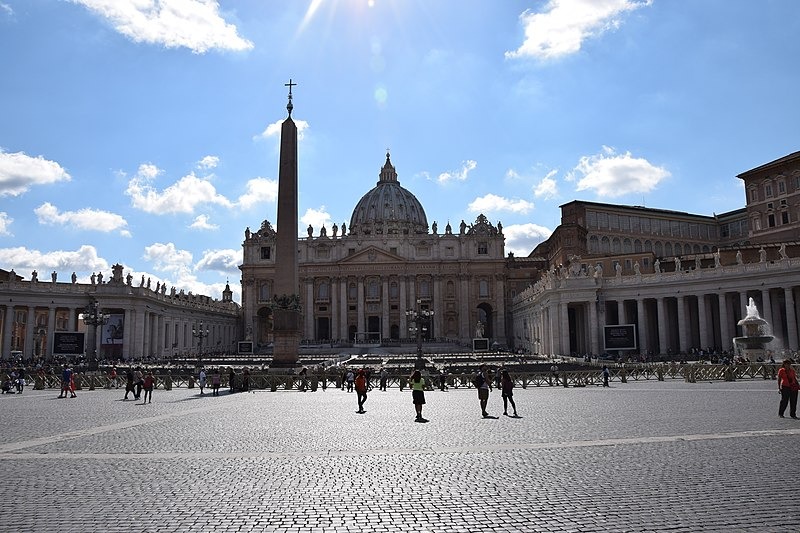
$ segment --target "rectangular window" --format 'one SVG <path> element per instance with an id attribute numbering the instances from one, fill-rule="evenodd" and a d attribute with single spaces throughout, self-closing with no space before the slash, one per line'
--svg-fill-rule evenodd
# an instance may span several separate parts
<path id="1" fill-rule="evenodd" d="M 784 194 L 786 193 L 786 189 L 785 182 L 781 181 L 779 181 L 778 184 L 778 188 L 779 194 Z"/>
<path id="2" fill-rule="evenodd" d="M 782 211 L 781 214 L 781 224 L 789 224 L 789 213 L 786 211 Z"/>
<path id="3" fill-rule="evenodd" d="M 390 253 L 395 254 L 395 256 L 398 252 L 396 247 L 391 247 L 390 249 Z"/>
<path id="4" fill-rule="evenodd" d="M 608 228 L 608 215 L 605 213 L 600 212 L 602 213 L 598 213 L 598 227 L 601 228 Z"/>
<path id="5" fill-rule="evenodd" d="M 770 184 L 766 184 L 765 187 L 765 196 L 768 198 L 772 197 L 773 195 L 772 185 Z"/>
<path id="6" fill-rule="evenodd" d="M 757 189 L 753 188 L 754 189 L 750 189 L 750 201 L 753 202 L 757 202 L 758 200 L 758 194 Z"/>
<path id="7" fill-rule="evenodd" d="M 271 247 L 267 246 L 263 246 L 265 247 L 261 247 L 260 252 L 261 250 L 261 259 L 266 260 L 272 259 L 271 258 Z"/>
<path id="8" fill-rule="evenodd" d="M 488 253 L 488 243 L 484 242 L 480 242 L 478 245 L 478 254 L 481 255 L 487 255 Z"/>
<path id="9" fill-rule="evenodd" d="M 610 214 L 609 217 L 609 228 L 612 229 L 619 229 L 619 216 L 616 214 Z"/>
<path id="10" fill-rule="evenodd" d="M 621 230 L 628 232 L 630 231 L 631 227 L 631 220 L 629 216 L 621 215 L 620 218 L 620 226 Z"/>
<path id="11" fill-rule="evenodd" d="M 769 214 L 768 217 L 768 227 L 771 228 L 775 227 L 776 226 L 775 215 L 773 214 Z"/>
<path id="12" fill-rule="evenodd" d="M 348 255 L 354 255 L 355 253 L 355 248 L 349 248 L 348 251 Z"/>
<path id="13" fill-rule="evenodd" d="M 454 247 L 450 246 L 447 246 L 445 249 L 445 256 L 448 257 L 453 257 L 454 255 Z"/>
<path id="14" fill-rule="evenodd" d="M 587 226 L 590 228 L 596 228 L 597 226 L 597 216 L 596 212 L 592 211 L 587 211 Z"/>
<path id="15" fill-rule="evenodd" d="M 651 220 L 648 218 L 642 218 L 641 221 L 641 232 L 647 234 L 651 232 Z"/>

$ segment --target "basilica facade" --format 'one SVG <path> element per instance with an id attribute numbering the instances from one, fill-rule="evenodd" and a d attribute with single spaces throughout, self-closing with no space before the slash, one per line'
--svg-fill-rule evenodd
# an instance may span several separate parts
<path id="1" fill-rule="evenodd" d="M 420 327 L 422 337 L 469 345 L 476 333 L 505 345 L 507 339 L 506 322 L 507 290 L 502 224 L 493 225 L 483 214 L 470 223 L 463 221 L 454 229 L 448 222 L 441 233 L 436 222 L 429 225 L 423 206 L 415 196 L 401 185 L 388 153 L 376 184 L 356 203 L 349 222 L 327 228 L 308 228 L 308 235 L 297 239 L 300 305 L 303 317 L 302 336 L 306 342 L 391 343 L 414 339 L 419 315 L 429 317 Z M 271 341 L 271 305 L 275 292 L 275 267 L 281 259 L 276 252 L 276 231 L 266 219 L 255 232 L 245 231 L 242 271 L 242 306 L 244 329 L 257 346 L 266 347 Z"/>

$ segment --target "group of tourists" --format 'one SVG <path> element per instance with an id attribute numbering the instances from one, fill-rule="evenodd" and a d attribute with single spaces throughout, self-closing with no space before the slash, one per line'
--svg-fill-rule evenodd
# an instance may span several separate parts
<path id="1" fill-rule="evenodd" d="M 2 382 L 0 385 L 2 393 L 16 393 L 21 394 L 23 391 L 26 383 L 25 378 L 25 367 L 20 367 L 18 368 L 12 368 L 7 372 L 3 374 Z"/>
<path id="2" fill-rule="evenodd" d="M 151 369 L 144 373 L 140 367 L 133 369 L 129 367 L 126 372 L 126 379 L 125 394 L 123 400 L 128 400 L 129 394 L 133 394 L 133 400 L 139 400 L 142 396 L 144 390 L 144 395 L 142 403 L 151 403 L 152 399 L 152 393 L 155 387 L 156 381 Z"/>
<path id="3" fill-rule="evenodd" d="M 345 372 L 342 390 L 354 391 L 356 395 L 358 408 L 356 413 L 361 414 L 366 413 L 364 407 L 367 400 L 367 394 L 370 389 L 369 370 L 363 368 L 356 371 L 349 369 Z M 513 396 L 514 381 L 506 369 L 502 368 L 496 371 L 495 388 L 500 389 L 504 408 L 503 415 L 518 417 L 516 406 Z M 429 422 L 422 416 L 423 407 L 426 403 L 425 391 L 429 384 L 418 368 L 408 378 L 412 395 L 412 402 L 415 407 L 415 422 Z M 477 390 L 481 413 L 484 418 L 494 418 L 486 411 L 490 392 L 493 388 L 487 365 L 482 365 L 472 378 L 472 382 Z M 385 390 L 385 377 L 382 373 L 380 390 Z M 508 414 L 509 403 L 513 412 L 512 416 Z"/>

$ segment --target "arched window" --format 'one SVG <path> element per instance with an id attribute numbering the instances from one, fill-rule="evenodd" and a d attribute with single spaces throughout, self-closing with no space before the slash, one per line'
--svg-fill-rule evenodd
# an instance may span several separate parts
<path id="1" fill-rule="evenodd" d="M 607 236 L 603 236 L 600 241 L 601 245 L 600 252 L 603 253 L 610 253 L 611 248 L 610 247 L 610 242 Z"/>
<path id="2" fill-rule="evenodd" d="M 631 253 L 633 250 L 632 242 L 629 238 L 625 238 L 623 242 L 623 252 L 626 253 Z"/>
<path id="3" fill-rule="evenodd" d="M 393 281 L 390 284 L 389 289 L 390 299 L 395 300 L 399 299 L 399 286 L 397 282 Z"/>
<path id="4" fill-rule="evenodd" d="M 673 253 L 673 248 L 672 243 L 667 242 L 664 246 L 664 254 L 667 256 L 672 256 L 674 252 Z"/>
<path id="5" fill-rule="evenodd" d="M 635 239 L 633 243 L 633 249 L 634 253 L 641 253 L 643 250 L 642 246 L 642 242 L 638 239 Z"/>
<path id="6" fill-rule="evenodd" d="M 593 235 L 589 239 L 589 252 L 592 253 L 599 253 L 600 249 L 599 241 L 598 237 Z"/>
<path id="7" fill-rule="evenodd" d="M 380 295 L 380 288 L 379 284 L 377 280 L 370 280 L 368 284 L 368 298 L 373 299 L 379 299 Z"/>
<path id="8" fill-rule="evenodd" d="M 612 241 L 612 253 L 621 253 L 622 250 L 621 245 L 619 238 L 615 237 Z"/>
<path id="9" fill-rule="evenodd" d="M 355 283 L 351 283 L 350 285 L 349 283 L 348 294 L 348 299 L 353 301 L 357 299 L 358 291 Z"/>
<path id="10" fill-rule="evenodd" d="M 480 297 L 484 298 L 489 297 L 489 286 L 488 281 L 484 280 L 480 280 L 479 283 L 479 297 Z"/>

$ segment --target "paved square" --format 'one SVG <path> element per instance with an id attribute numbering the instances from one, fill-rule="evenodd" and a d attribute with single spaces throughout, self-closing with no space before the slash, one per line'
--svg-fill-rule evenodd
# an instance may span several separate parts
<path id="1" fill-rule="evenodd" d="M 541 532 L 689 532 L 700 531 L 799 532 L 797 494 L 800 477 L 800 420 L 778 419 L 776 382 L 759 380 L 730 383 L 636 382 L 609 387 L 514 389 L 520 418 L 504 417 L 499 392 L 491 395 L 488 409 L 497 419 L 481 419 L 475 390 L 427 391 L 426 424 L 415 423 L 410 391 L 369 392 L 365 415 L 356 414 L 356 395 L 335 389 L 313 392 L 261 392 L 199 396 L 198 389 L 156 390 L 151 404 L 122 400 L 123 390 L 79 391 L 76 399 L 58 399 L 54 389 L 0 396 L 2 419 L 0 438 L 0 530 L 20 532 L 63 531 L 161 531 L 470 532 L 474 531 Z"/>

